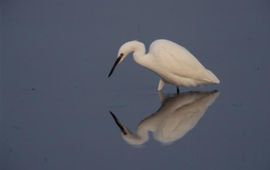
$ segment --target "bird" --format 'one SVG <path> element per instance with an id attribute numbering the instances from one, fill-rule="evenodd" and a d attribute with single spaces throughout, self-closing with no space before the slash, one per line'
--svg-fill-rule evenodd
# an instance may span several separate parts
<path id="1" fill-rule="evenodd" d="M 185 48 L 178 44 L 169 40 L 163 39 L 159 39 L 152 42 L 149 48 L 149 52 L 147 54 L 146 51 L 145 46 L 142 42 L 135 40 L 124 43 L 119 49 L 117 57 L 108 75 L 109 78 L 113 73 L 115 69 L 118 64 L 123 62 L 126 57 L 131 53 L 133 54 L 133 58 L 136 63 L 153 72 L 157 74 L 160 78 L 157 89 L 158 91 L 162 90 L 165 84 L 170 84 L 176 86 L 178 94 L 179 92 L 179 87 L 193 87 L 201 85 L 212 84 L 219 84 L 220 82 L 216 75 L 203 66 L 194 55 Z"/>
<path id="2" fill-rule="evenodd" d="M 213 104 L 219 95 L 219 92 L 215 90 L 216 91 L 200 92 L 186 92 L 178 94 L 171 95 L 165 95 L 161 92 L 159 92 L 160 96 L 161 104 L 160 108 L 155 112 L 149 116 L 143 119 L 138 125 L 136 133 L 134 133 L 121 123 L 114 113 L 110 110 L 110 114 L 114 121 L 120 130 L 122 138 L 129 144 L 133 146 L 141 146 L 149 140 L 149 132 L 152 132 L 155 139 L 161 143 L 169 145 L 180 139 L 192 129 L 193 129 L 202 117 L 210 105 L 211 106 Z"/>

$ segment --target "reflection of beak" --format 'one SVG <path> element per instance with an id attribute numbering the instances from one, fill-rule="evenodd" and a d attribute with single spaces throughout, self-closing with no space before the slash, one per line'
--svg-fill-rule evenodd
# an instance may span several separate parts
<path id="1" fill-rule="evenodd" d="M 122 56 L 118 57 L 113 65 L 113 66 L 108 75 L 108 77 L 110 77 L 115 69 L 117 65 L 120 61 L 122 57 L 120 57 Z"/>
<path id="2" fill-rule="evenodd" d="M 119 121 L 115 115 L 110 111 L 110 113 L 114 120 L 117 125 L 120 129 L 123 134 L 123 135 L 127 135 L 127 133 L 124 127 Z"/>

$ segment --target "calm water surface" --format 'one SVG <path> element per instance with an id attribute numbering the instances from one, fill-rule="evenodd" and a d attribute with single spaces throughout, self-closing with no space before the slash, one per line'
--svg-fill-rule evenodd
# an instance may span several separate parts
<path id="1" fill-rule="evenodd" d="M 268 170 L 270 166 L 270 118 L 269 105 L 270 97 L 269 60 L 270 18 L 269 2 L 263 0 L 205 1 L 201 2 L 195 1 L 111 1 L 47 1 L 35 0 L 19 1 L 1 1 L 2 13 L 2 73 L 1 77 L 2 111 L 0 117 L 0 169 L 7 170 L 25 169 L 30 170 L 48 169 L 52 170 L 67 169 L 157 169 L 224 169 L 246 170 L 257 169 Z M 119 46 L 126 41 L 136 39 L 145 43 L 147 47 L 156 38 L 167 38 L 185 46 L 207 67 L 212 70 L 222 80 L 219 86 L 210 86 L 191 89 L 183 89 L 179 95 L 175 95 L 176 89 L 167 85 L 162 95 L 156 91 L 159 80 L 157 76 L 135 64 L 131 57 L 117 68 L 113 76 L 108 80 L 107 75 L 116 56 Z"/>

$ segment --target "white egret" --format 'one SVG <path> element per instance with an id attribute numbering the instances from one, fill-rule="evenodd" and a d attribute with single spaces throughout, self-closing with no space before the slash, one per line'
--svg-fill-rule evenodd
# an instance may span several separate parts
<path id="1" fill-rule="evenodd" d="M 160 79 L 157 90 L 160 91 L 164 87 L 165 83 L 177 86 L 177 91 L 179 90 L 178 87 L 190 87 L 207 84 L 219 84 L 220 80 L 209 70 L 204 67 L 188 50 L 181 46 L 171 41 L 163 39 L 159 40 L 155 40 L 150 46 L 149 51 L 146 55 L 144 44 L 138 41 L 130 41 L 125 43 L 120 47 L 117 58 L 108 76 L 109 77 L 111 76 L 116 66 L 124 60 L 128 55 L 128 54 L 133 53 L 133 57 L 136 63 L 150 70 L 159 75 Z"/>
<path id="2" fill-rule="evenodd" d="M 152 132 L 155 139 L 160 142 L 164 144 L 170 144 L 180 139 L 192 129 L 199 121 L 206 111 L 209 106 L 214 103 L 219 94 L 216 90 L 211 92 L 189 92 L 183 93 L 170 97 L 166 97 L 166 98 L 161 95 L 161 106 L 156 112 L 152 114 L 148 117 L 143 119 L 138 125 L 136 133 L 132 133 L 129 129 L 122 124 L 112 112 L 110 112 L 115 122 L 120 129 L 122 137 L 128 144 L 132 145 L 139 146 L 145 143 L 149 138 L 149 132 Z"/>

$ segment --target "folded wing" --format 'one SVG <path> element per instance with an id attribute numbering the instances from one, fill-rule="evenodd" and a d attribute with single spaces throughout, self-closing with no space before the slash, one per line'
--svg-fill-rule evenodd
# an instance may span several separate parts
<path id="1" fill-rule="evenodd" d="M 167 40 L 156 40 L 151 44 L 149 53 L 152 55 L 153 59 L 163 71 L 167 70 L 168 74 L 175 74 L 175 75 L 187 78 L 191 78 L 193 79 L 207 81 L 205 82 L 219 83 L 219 81 L 217 77 L 209 70 L 204 67 L 188 50 L 181 46 L 171 41 Z"/>

